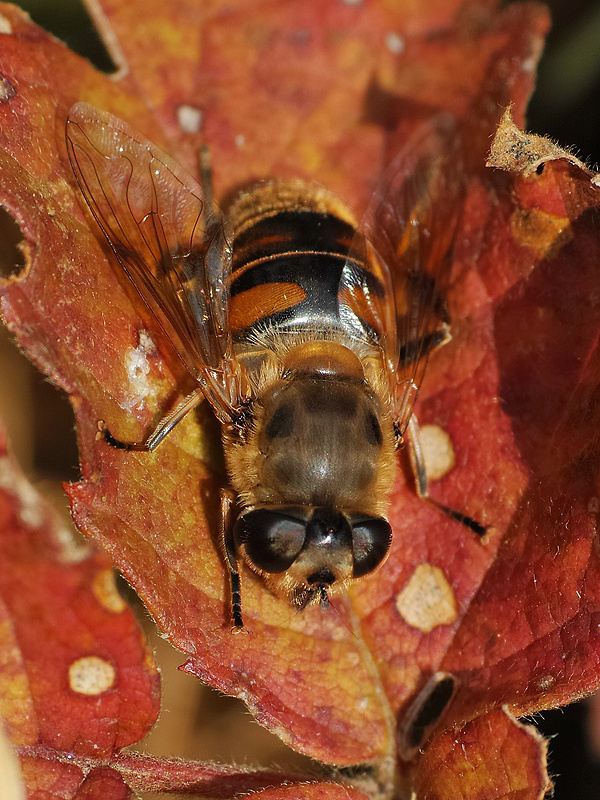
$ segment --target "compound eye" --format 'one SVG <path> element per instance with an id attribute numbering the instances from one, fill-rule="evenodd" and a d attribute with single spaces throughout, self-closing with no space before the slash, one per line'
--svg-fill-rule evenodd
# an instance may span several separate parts
<path id="1" fill-rule="evenodd" d="M 390 547 L 392 535 L 390 524 L 384 518 L 378 517 L 351 518 L 352 528 L 352 543 L 354 567 L 353 574 L 355 578 L 362 577 L 375 569 L 384 559 Z"/>
<path id="2" fill-rule="evenodd" d="M 255 566 L 268 573 L 280 573 L 286 571 L 296 559 L 304 544 L 306 532 L 306 523 L 282 510 L 260 508 L 248 512 L 237 519 L 233 531 L 234 539 L 237 546 L 244 546 L 246 554 Z"/>

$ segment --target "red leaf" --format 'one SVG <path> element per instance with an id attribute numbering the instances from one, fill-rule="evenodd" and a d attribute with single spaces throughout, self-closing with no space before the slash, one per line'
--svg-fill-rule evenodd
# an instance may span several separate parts
<path id="1" fill-rule="evenodd" d="M 120 749 L 141 739 L 155 723 L 159 708 L 159 676 L 134 617 L 116 590 L 112 568 L 105 557 L 76 542 L 71 534 L 21 476 L 7 454 L 4 438 L 0 431 L 0 614 L 2 618 L 1 659 L 2 712 L 10 739 L 25 755 L 25 766 L 32 774 L 31 792 L 50 781 L 76 787 L 83 774 L 77 764 L 78 757 L 107 758 Z"/>
<path id="2" fill-rule="evenodd" d="M 517 175 L 483 168 L 500 110 L 512 100 L 521 122 L 547 20 L 540 8 L 529 4 L 496 11 L 492 4 L 444 5 L 413 11 L 397 4 L 265 3 L 253 6 L 216 2 L 180 4 L 175 14 L 158 2 L 141 12 L 137 3 L 105 3 L 105 25 L 117 32 L 132 72 L 113 82 L 97 74 L 7 6 L 0 7 L 14 29 L 0 57 L 0 73 L 12 88 L 0 109 L 3 181 L 0 198 L 19 221 L 31 250 L 26 274 L 6 286 L 1 297 L 3 315 L 25 351 L 75 398 L 84 481 L 69 490 L 76 522 L 87 535 L 106 548 L 174 644 L 189 655 L 184 668 L 224 691 L 244 698 L 258 719 L 299 749 L 329 763 L 375 762 L 383 784 L 391 785 L 391 765 L 398 757 L 410 760 L 439 726 L 416 776 L 424 787 L 441 787 L 447 779 L 440 757 L 458 725 L 485 755 L 486 724 L 502 739 L 505 720 L 500 711 L 478 718 L 505 703 L 520 714 L 578 697 L 598 684 L 596 515 L 598 491 L 597 415 L 598 355 L 597 237 L 594 230 L 598 188 L 591 175 L 563 153 L 546 149 L 508 163 Z M 395 538 L 389 560 L 378 574 L 363 581 L 327 614 L 314 607 L 298 614 L 246 572 L 242 577 L 248 637 L 229 633 L 227 584 L 216 542 L 219 488 L 224 478 L 207 409 L 187 421 L 153 455 L 120 453 L 97 439 L 99 418 L 122 440 L 139 440 L 186 382 L 129 304 L 93 233 L 86 229 L 64 156 L 61 131 L 70 104 L 80 98 L 118 114 L 170 151 L 193 171 L 200 136 L 188 129 L 198 120 L 211 149 L 219 197 L 250 180 L 269 175 L 316 177 L 360 213 L 366 205 L 381 168 L 422 121 L 444 110 L 454 116 L 461 138 L 460 161 L 448 154 L 447 173 L 467 187 L 448 301 L 454 340 L 433 357 L 417 415 L 448 458 L 431 487 L 434 498 L 494 528 L 482 542 L 423 502 L 401 480 L 394 493 L 391 517 Z M 523 760 L 530 797 L 546 789 L 536 742 Z M 452 690 L 425 726 L 421 714 L 439 684 Z M 511 776 L 519 769 L 512 752 L 504 764 Z M 457 796 L 478 796 L 465 779 Z M 542 158 L 543 174 L 527 174 Z"/>
<path id="3" fill-rule="evenodd" d="M 529 234 L 513 267 L 528 279 L 516 283 L 495 308 L 494 331 L 499 367 L 499 388 L 519 452 L 528 472 L 528 486 L 495 559 L 442 666 L 450 671 L 460 662 L 460 678 L 469 684 L 469 699 L 465 701 L 465 715 L 485 697 L 512 703 L 516 713 L 527 713 L 574 700 L 597 687 L 599 641 L 595 631 L 598 612 L 598 556 L 595 545 L 598 507 L 598 442 L 592 431 L 598 430 L 598 390 L 600 367 L 598 356 L 599 307 L 597 289 L 598 238 L 595 229 L 600 194 L 595 177 L 563 152 L 545 156 L 543 174 L 527 176 L 527 165 L 535 163 L 532 151 L 522 147 L 522 161 L 515 165 L 514 197 L 506 223 L 518 241 L 525 214 L 532 220 Z"/>

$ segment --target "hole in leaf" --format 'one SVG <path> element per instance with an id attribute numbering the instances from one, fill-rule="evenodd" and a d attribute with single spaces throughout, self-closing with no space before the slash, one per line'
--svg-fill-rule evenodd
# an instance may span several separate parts
<path id="1" fill-rule="evenodd" d="M 451 676 L 445 676 L 430 687 L 429 693 L 424 696 L 420 707 L 410 727 L 408 738 L 408 745 L 413 748 L 421 746 L 426 736 L 427 730 L 439 720 L 452 698 L 456 685 L 456 680 Z"/>
<path id="2" fill-rule="evenodd" d="M 55 0 L 18 0 L 17 5 L 29 13 L 35 23 L 67 44 L 71 50 L 89 60 L 95 67 L 104 72 L 109 74 L 117 72 L 117 67 L 112 59 L 108 50 L 100 37 L 86 8 L 81 0 L 63 0 L 59 2 Z"/>
<path id="3" fill-rule="evenodd" d="M 419 749 L 429 737 L 438 722 L 445 712 L 454 695 L 458 682 L 453 675 L 439 671 L 431 677 L 404 714 L 400 722 L 398 734 L 398 742 L 399 752 L 402 758 L 407 761 L 412 760 L 416 755 Z"/>
<path id="4" fill-rule="evenodd" d="M 12 216 L 4 208 L 0 207 L 0 278 L 17 277 L 25 265 L 24 256 L 18 245 L 24 240 L 20 227 Z"/>

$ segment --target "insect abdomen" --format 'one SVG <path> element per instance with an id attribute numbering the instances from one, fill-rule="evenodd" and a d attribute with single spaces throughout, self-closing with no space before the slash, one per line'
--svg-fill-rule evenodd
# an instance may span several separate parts
<path id="1" fill-rule="evenodd" d="M 230 305 L 230 323 L 234 335 L 254 326 L 269 323 L 276 325 L 279 329 L 289 327 L 339 327 L 338 300 L 338 288 L 347 257 L 353 230 L 348 224 L 329 214 L 303 210 L 281 212 L 261 220 L 235 240 Z"/>
<path id="2" fill-rule="evenodd" d="M 230 326 L 235 340 L 239 342 L 251 336 L 253 332 L 272 326 L 282 333 L 288 330 L 330 331 L 343 329 L 339 297 L 342 274 L 351 255 L 353 269 L 368 278 L 368 268 L 351 247 L 356 233 L 356 223 L 346 208 L 335 198 L 320 188 L 298 182 L 276 183 L 261 186 L 238 202 L 230 212 L 234 230 L 232 272 L 230 292 Z"/>

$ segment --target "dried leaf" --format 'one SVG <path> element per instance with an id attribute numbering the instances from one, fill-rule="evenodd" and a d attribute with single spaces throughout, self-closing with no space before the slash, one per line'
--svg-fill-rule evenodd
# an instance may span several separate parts
<path id="1" fill-rule="evenodd" d="M 512 122 L 511 111 L 511 106 L 507 106 L 495 135 L 488 160 L 486 165 L 529 177 L 542 168 L 547 162 L 559 159 L 563 159 L 585 170 L 585 165 L 573 155 L 566 151 L 550 139 L 534 134 L 529 134 L 522 131 Z"/>

